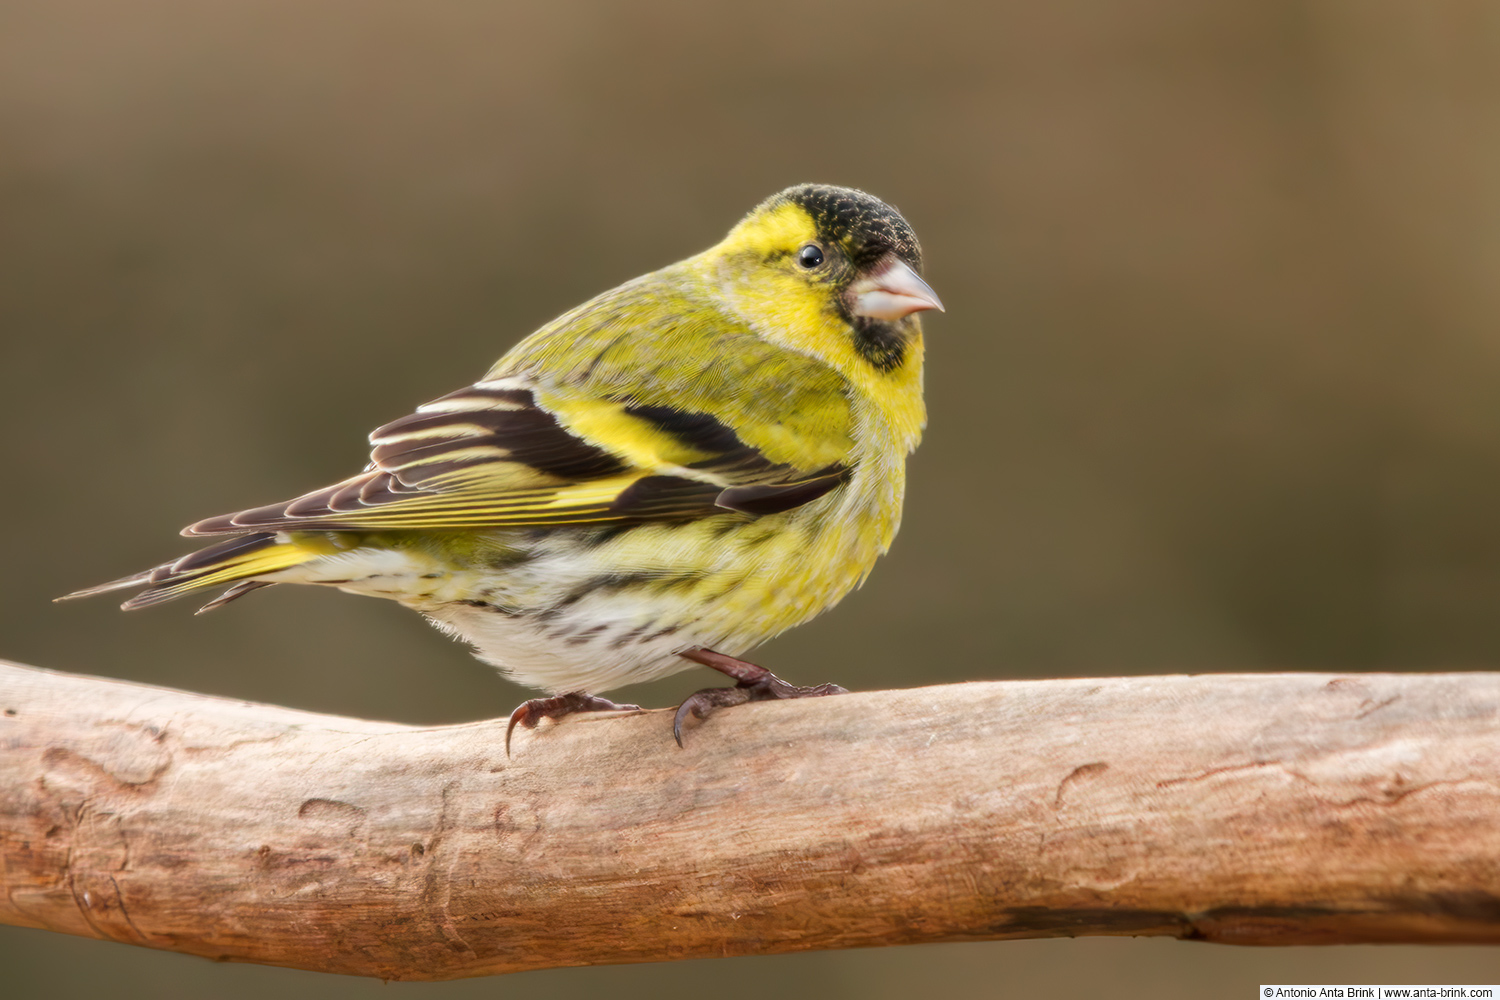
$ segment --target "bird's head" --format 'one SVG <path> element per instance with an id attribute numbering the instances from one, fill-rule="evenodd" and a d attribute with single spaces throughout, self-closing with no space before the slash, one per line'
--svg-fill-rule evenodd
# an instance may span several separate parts
<path id="1" fill-rule="evenodd" d="M 921 249 L 910 226 L 897 210 L 869 194 L 849 188 L 810 184 L 788 188 L 755 207 L 706 258 L 715 263 L 730 304 L 762 335 L 841 366 L 863 364 L 883 373 L 901 369 L 920 348 L 919 312 L 944 308 L 935 293 L 920 277 Z"/>

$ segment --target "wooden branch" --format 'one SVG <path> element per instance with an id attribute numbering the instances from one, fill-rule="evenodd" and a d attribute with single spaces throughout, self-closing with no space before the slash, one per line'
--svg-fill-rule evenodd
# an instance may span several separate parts
<path id="1" fill-rule="evenodd" d="M 1360 942 L 1500 942 L 1500 674 L 1187 676 L 972 684 L 735 707 L 690 732 L 685 751 L 671 741 L 669 712 L 580 716 L 517 735 L 514 759 L 505 758 L 501 722 L 425 728 L 338 718 L 0 663 L 0 921 L 208 956 L 391 979 L 443 979 L 546 967 L 923 942 L 1088 934 L 1164 935 L 1241 944 Z"/>

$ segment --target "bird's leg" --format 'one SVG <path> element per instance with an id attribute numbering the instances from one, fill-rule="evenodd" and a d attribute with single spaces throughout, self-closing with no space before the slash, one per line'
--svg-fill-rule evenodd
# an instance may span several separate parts
<path id="1" fill-rule="evenodd" d="M 590 711 L 640 711 L 640 707 L 632 704 L 620 704 L 583 692 L 571 692 L 551 697 L 531 699 L 518 706 L 511 715 L 506 733 L 505 747 L 509 758 L 512 733 L 518 724 L 533 730 L 543 718 L 559 719 L 572 713 Z"/>
<path id="2" fill-rule="evenodd" d="M 847 689 L 831 683 L 805 687 L 789 684 L 761 666 L 701 647 L 682 651 L 678 655 L 723 673 L 737 682 L 734 688 L 712 688 L 699 691 L 689 697 L 679 706 L 674 719 L 673 732 L 679 747 L 683 746 L 682 724 L 689 715 L 701 721 L 717 709 L 757 701 L 826 696 L 847 693 Z"/>

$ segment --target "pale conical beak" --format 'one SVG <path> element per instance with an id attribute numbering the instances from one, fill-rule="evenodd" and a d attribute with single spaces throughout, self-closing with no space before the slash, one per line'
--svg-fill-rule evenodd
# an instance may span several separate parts
<path id="1" fill-rule="evenodd" d="M 893 255 L 871 275 L 862 278 L 852 286 L 853 304 L 852 311 L 854 315 L 889 321 L 897 320 L 913 313 L 933 309 L 945 311 L 936 294 L 908 264 Z"/>

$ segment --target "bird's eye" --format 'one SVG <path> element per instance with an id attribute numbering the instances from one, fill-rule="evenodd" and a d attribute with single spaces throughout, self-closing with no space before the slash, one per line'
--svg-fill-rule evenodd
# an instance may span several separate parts
<path id="1" fill-rule="evenodd" d="M 818 245 L 810 243 L 805 245 L 798 251 L 797 260 L 800 266 L 807 269 L 816 268 L 824 262 L 824 253 Z"/>

